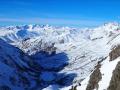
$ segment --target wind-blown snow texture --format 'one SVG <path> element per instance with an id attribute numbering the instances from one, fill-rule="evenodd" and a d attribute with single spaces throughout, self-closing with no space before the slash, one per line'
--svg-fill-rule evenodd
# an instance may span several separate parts
<path id="1" fill-rule="evenodd" d="M 84 80 L 88 81 L 87 77 L 91 74 L 98 62 L 102 60 L 107 57 L 109 53 L 114 46 L 119 44 L 120 36 L 120 27 L 118 23 L 109 23 L 96 28 L 89 29 L 89 28 L 80 29 L 76 28 L 62 27 L 55 27 L 47 25 L 35 25 L 15 26 L 1 27 L 0 30 L 0 35 L 1 39 L 2 39 L 8 43 L 17 47 L 20 49 L 29 56 L 32 61 L 36 62 L 39 67 L 35 68 L 39 71 L 40 70 L 40 76 L 39 76 L 44 83 L 41 84 L 45 84 L 41 87 L 47 87 L 48 85 L 52 85 L 45 89 L 46 90 L 53 90 L 66 89 L 62 87 L 64 86 L 68 89 L 70 85 L 80 83 L 83 81 L 82 83 L 88 83 Z M 20 60 L 16 60 L 17 63 L 25 66 L 26 67 L 30 67 Z M 8 66 L 1 65 L 1 68 L 10 69 Z M 5 45 L 6 53 L 10 49 L 6 49 L 7 45 L 6 47 Z M 9 53 L 16 53 L 13 51 L 9 51 Z M 104 73 L 103 69 L 104 65 L 103 64 L 103 68 L 101 68 L 102 72 Z M 80 87 L 81 88 L 82 87 L 82 90 L 86 85 Z M 9 55 L 12 56 L 14 55 Z M 107 65 L 106 63 L 105 66 Z"/>

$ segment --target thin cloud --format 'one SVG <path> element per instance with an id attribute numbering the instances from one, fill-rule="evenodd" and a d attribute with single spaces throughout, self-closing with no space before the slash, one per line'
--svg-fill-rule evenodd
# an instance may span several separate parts
<path id="1" fill-rule="evenodd" d="M 45 24 L 49 24 L 64 25 L 82 25 L 87 26 L 87 25 L 91 26 L 89 25 L 93 26 L 94 25 L 95 26 L 104 23 L 102 21 L 98 21 L 94 20 L 96 21 L 88 20 L 74 20 L 66 19 L 68 20 L 64 19 L 53 19 L 39 18 L 18 18 L 20 19 L 16 18 L 18 19 L 10 18 L 0 18 L 0 22 L 5 22 L 14 23 L 18 22 L 16 23 L 30 23 Z"/>

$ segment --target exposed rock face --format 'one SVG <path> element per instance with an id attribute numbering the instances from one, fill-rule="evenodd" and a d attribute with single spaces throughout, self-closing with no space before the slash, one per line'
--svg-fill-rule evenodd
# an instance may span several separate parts
<path id="1" fill-rule="evenodd" d="M 99 86 L 98 87 L 98 83 L 102 78 L 102 76 L 100 70 L 101 64 L 99 62 L 95 69 L 93 73 L 91 74 L 89 82 L 87 86 L 86 90 L 94 90 L 94 89 L 98 90 Z"/>
<path id="2" fill-rule="evenodd" d="M 77 84 L 76 86 L 72 86 L 71 89 L 68 90 L 77 90 Z"/>
<path id="3" fill-rule="evenodd" d="M 64 44 L 64 39 L 63 39 L 59 41 L 60 44 Z"/>
<path id="4" fill-rule="evenodd" d="M 113 49 L 109 54 L 110 60 L 111 61 L 115 59 L 120 56 L 120 45 L 119 45 L 114 48 Z"/>
<path id="5" fill-rule="evenodd" d="M 35 54 L 41 51 L 47 52 L 49 55 L 54 55 L 56 53 L 57 47 L 55 47 L 55 43 L 53 42 L 44 42 L 42 39 L 33 41 L 32 40 L 32 43 L 30 39 L 25 39 L 27 40 L 22 40 L 22 42 L 21 42 L 16 46 L 18 47 L 23 51 L 28 54 L 30 55 Z"/>
<path id="6" fill-rule="evenodd" d="M 110 84 L 107 90 L 120 90 L 120 63 L 119 61 L 114 71 L 113 72 L 112 78 L 111 79 Z"/>

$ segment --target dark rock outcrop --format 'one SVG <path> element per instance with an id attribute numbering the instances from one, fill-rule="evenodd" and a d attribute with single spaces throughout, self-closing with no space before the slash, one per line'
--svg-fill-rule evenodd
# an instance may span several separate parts
<path id="1" fill-rule="evenodd" d="M 95 69 L 91 75 L 90 74 L 90 79 L 87 86 L 86 90 L 91 90 L 98 89 L 99 88 L 98 83 L 102 78 L 102 76 L 100 70 L 101 64 L 99 62 L 98 64 L 95 68 Z"/>
<path id="2" fill-rule="evenodd" d="M 77 84 L 76 86 L 72 86 L 71 89 L 68 90 L 77 90 Z"/>
<path id="3" fill-rule="evenodd" d="M 119 61 L 114 71 L 113 72 L 113 73 L 109 86 L 107 90 L 120 90 L 120 63 Z"/>
<path id="4" fill-rule="evenodd" d="M 115 47 L 114 47 L 112 51 L 109 53 L 110 61 L 114 60 L 115 59 L 120 56 L 120 45 L 119 45 Z"/>

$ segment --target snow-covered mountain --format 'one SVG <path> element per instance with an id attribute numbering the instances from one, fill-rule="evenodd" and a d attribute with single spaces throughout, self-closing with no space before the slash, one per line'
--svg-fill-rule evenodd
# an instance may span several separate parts
<path id="1" fill-rule="evenodd" d="M 111 61 L 109 55 L 112 50 L 119 45 L 120 35 L 120 25 L 117 23 L 108 23 L 96 28 L 86 28 L 78 29 L 80 28 L 60 27 L 56 27 L 48 25 L 31 25 L 17 26 L 13 26 L 1 27 L 0 30 L 0 38 L 15 47 L 17 47 L 25 53 L 25 55 L 29 56 L 31 60 L 31 61 L 37 64 L 37 71 L 40 71 L 39 77 L 41 78 L 41 81 L 43 85 L 40 87 L 49 87 L 44 90 L 50 89 L 55 90 L 55 88 L 58 90 L 59 88 L 62 90 L 62 89 L 66 89 L 67 90 L 71 88 L 71 85 L 75 85 L 80 84 L 80 85 L 76 87 L 79 90 L 93 90 L 98 87 L 98 90 L 103 90 L 108 88 L 112 73 L 116 66 L 119 60 L 119 58 Z M 101 74 L 100 78 L 99 76 L 98 79 L 100 80 L 94 81 L 98 84 L 93 85 L 90 84 L 95 82 L 90 79 L 96 77 L 100 72 Z M 106 72 L 106 67 L 110 68 L 109 73 Z M 106 85 L 102 84 L 106 81 L 104 80 L 108 80 L 105 84 L 108 84 Z M 111 76 L 107 77 L 108 75 L 109 74 L 111 75 Z M 106 77 L 109 78 L 109 79 L 105 79 Z M 34 64 L 32 67 L 29 68 L 33 68 Z M 29 62 L 30 60 L 26 60 Z M 112 83 L 114 80 L 110 82 Z M 113 89 L 108 89 L 111 90 Z"/>
<path id="2" fill-rule="evenodd" d="M 32 83 L 33 85 L 35 81 L 33 80 L 34 76 L 31 75 L 33 74 L 37 74 L 37 70 L 36 69 L 31 67 L 33 62 L 33 61 L 29 56 L 25 54 L 20 50 L 19 49 L 12 46 L 8 44 L 4 41 L 1 38 L 0 41 L 0 89 L 3 90 L 24 90 L 26 88 L 27 90 L 27 88 L 32 86 Z"/>
<path id="3" fill-rule="evenodd" d="M 74 73 L 68 73 L 70 74 L 63 73 L 59 73 L 59 71 L 65 67 L 67 64 L 68 66 L 68 59 L 65 53 L 60 53 L 52 55 L 49 55 L 47 52 L 43 51 L 42 51 L 35 55 L 30 56 L 24 53 L 24 52 L 17 48 L 7 43 L 1 39 L 0 40 L 0 90 L 41 90 L 46 87 L 53 84 L 57 84 L 61 86 L 61 87 L 66 86 L 68 86 L 72 84 L 72 80 L 74 79 L 75 75 Z M 42 55 L 41 60 L 40 57 L 38 62 L 38 58 L 37 55 Z M 44 55 L 44 58 L 42 58 L 43 57 Z"/>

